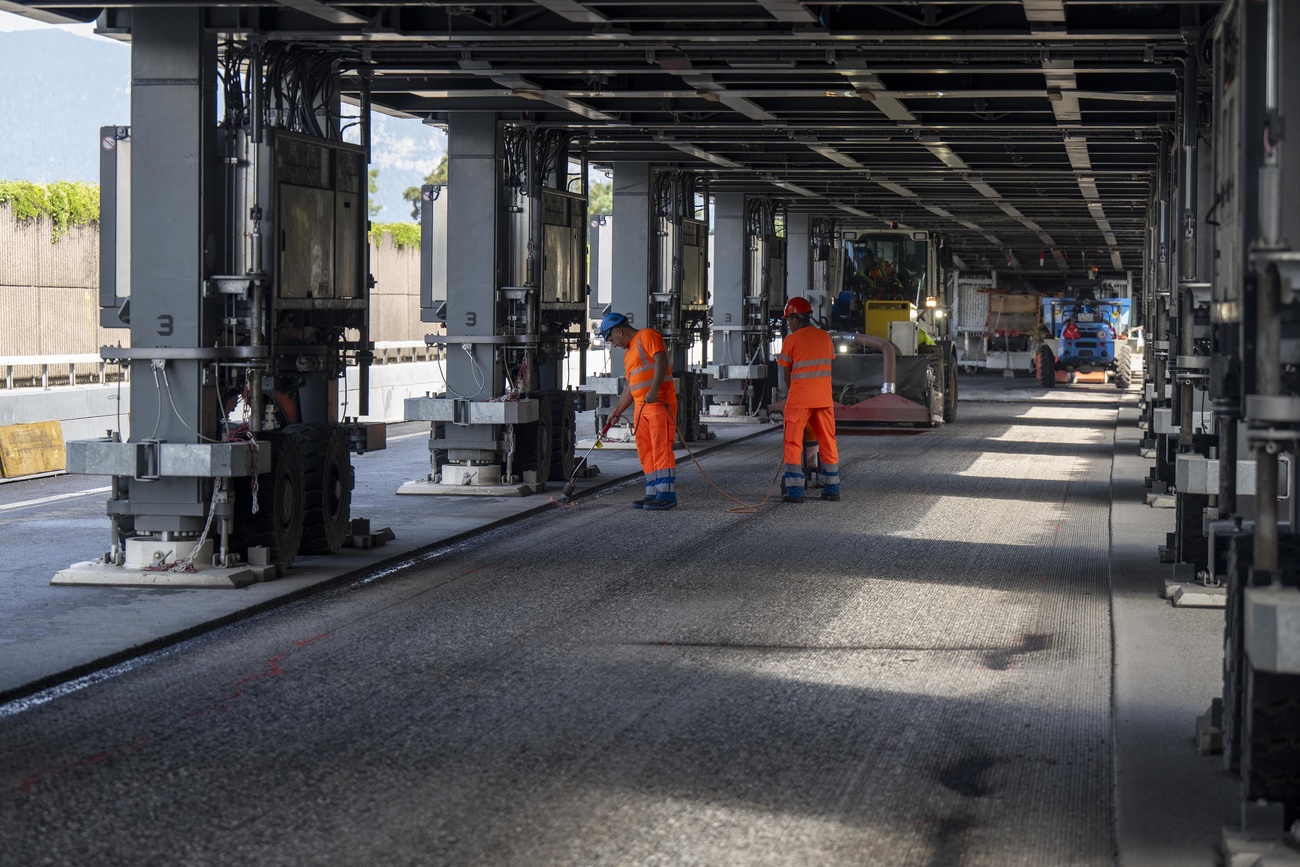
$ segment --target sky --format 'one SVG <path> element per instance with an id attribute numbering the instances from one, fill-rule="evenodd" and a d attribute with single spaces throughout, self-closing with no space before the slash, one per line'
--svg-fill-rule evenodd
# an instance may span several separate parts
<path id="1" fill-rule="evenodd" d="M 424 177 L 431 173 L 446 150 L 446 136 L 443 131 L 423 125 L 417 120 L 396 119 L 375 112 L 372 116 L 372 135 L 373 139 L 371 168 L 379 168 L 380 194 L 375 198 L 382 208 L 375 218 L 379 222 L 405 222 L 411 219 L 410 208 L 400 196 L 406 188 L 418 185 Z M 49 28 L 53 27 L 90 39 L 122 44 L 118 41 L 95 35 L 94 24 L 49 25 L 0 10 L 0 32 Z M 593 170 L 588 183 L 610 182 L 606 173 Z"/>

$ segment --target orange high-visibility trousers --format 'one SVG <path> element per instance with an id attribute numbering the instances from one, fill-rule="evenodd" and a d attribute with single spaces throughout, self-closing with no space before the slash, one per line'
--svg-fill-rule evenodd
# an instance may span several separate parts
<path id="1" fill-rule="evenodd" d="M 645 477 L 646 497 L 675 498 L 676 463 L 673 445 L 676 438 L 677 404 L 675 400 L 667 401 L 662 400 L 649 404 L 635 403 L 635 438 L 638 456 Z"/>
<path id="2" fill-rule="evenodd" d="M 837 444 L 835 430 L 834 409 L 829 407 L 787 407 L 784 412 L 783 475 L 787 494 L 796 497 L 803 497 L 805 478 L 803 471 L 803 456 L 805 428 L 811 429 L 817 440 L 826 493 L 840 494 Z"/>

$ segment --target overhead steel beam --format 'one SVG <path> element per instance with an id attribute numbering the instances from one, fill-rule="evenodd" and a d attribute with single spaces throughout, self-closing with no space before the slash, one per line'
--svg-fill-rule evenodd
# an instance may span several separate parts
<path id="1" fill-rule="evenodd" d="M 602 14 L 575 0 L 536 0 L 538 5 L 565 18 L 566 20 L 577 23 L 598 24 L 608 23 L 609 19 Z"/>
<path id="2" fill-rule="evenodd" d="M 369 24 L 369 19 L 344 9 L 314 0 L 275 0 L 279 4 L 296 10 L 333 24 L 343 25 Z"/>
<path id="3" fill-rule="evenodd" d="M 760 5 L 765 9 L 778 21 L 793 23 L 816 23 L 819 19 L 798 0 L 759 0 Z"/>

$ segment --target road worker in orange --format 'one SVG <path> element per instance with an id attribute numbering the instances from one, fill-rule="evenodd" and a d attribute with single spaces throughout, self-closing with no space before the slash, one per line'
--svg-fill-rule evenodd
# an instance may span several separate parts
<path id="1" fill-rule="evenodd" d="M 901 290 L 903 286 L 892 264 L 887 259 L 879 259 L 868 275 L 874 284 L 880 297 L 884 297 L 883 293 Z"/>
<path id="2" fill-rule="evenodd" d="M 824 480 L 822 500 L 839 501 L 841 494 L 831 380 L 831 367 L 834 355 L 833 342 L 827 332 L 811 324 L 813 308 L 807 298 L 795 296 L 786 304 L 783 317 L 788 331 L 777 358 L 788 394 L 784 410 L 783 478 L 785 490 L 784 501 L 788 503 L 802 503 L 805 492 L 805 477 L 803 471 L 804 431 L 808 427 L 817 439 Z"/>
<path id="3" fill-rule="evenodd" d="M 645 478 L 645 497 L 632 503 L 634 507 L 652 511 L 668 510 L 676 507 L 676 463 L 673 445 L 676 438 L 677 403 L 672 373 L 664 340 L 658 332 L 650 328 L 636 329 L 624 314 L 610 313 L 603 318 L 598 331 L 601 338 L 624 350 L 624 369 L 628 384 L 612 408 L 609 421 L 615 423 L 629 407 L 634 407 L 633 423 L 638 456 Z"/>

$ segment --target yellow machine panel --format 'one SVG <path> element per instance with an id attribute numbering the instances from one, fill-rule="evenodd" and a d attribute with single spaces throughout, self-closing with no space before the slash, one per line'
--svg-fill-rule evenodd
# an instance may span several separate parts
<path id="1" fill-rule="evenodd" d="M 903 300 L 886 300 L 884 301 L 869 301 L 865 303 L 864 322 L 864 333 L 884 339 L 889 339 L 889 322 L 915 320 L 917 316 L 917 307 L 910 302 Z"/>

